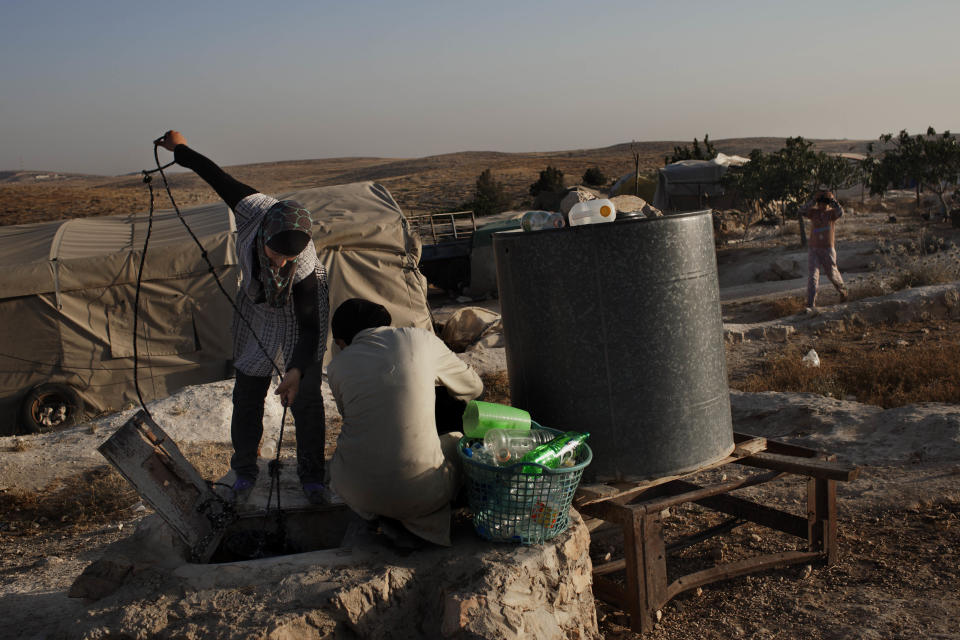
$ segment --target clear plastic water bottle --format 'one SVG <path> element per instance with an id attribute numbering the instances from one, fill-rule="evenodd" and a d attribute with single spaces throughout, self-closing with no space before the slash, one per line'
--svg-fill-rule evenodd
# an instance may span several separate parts
<path id="1" fill-rule="evenodd" d="M 566 222 L 563 215 L 557 212 L 539 211 L 526 211 L 521 218 L 521 228 L 525 231 L 532 231 L 548 229 L 556 229 L 566 226 Z"/>
<path id="2" fill-rule="evenodd" d="M 568 215 L 570 226 L 575 226 L 607 222 L 613 222 L 616 218 L 616 208 L 610 199 L 594 199 L 574 204 Z"/>
<path id="3" fill-rule="evenodd" d="M 464 446 L 464 455 L 479 463 L 494 466 L 497 464 L 490 450 L 480 441 L 474 441 L 468 446 Z"/>
<path id="4" fill-rule="evenodd" d="M 512 464 L 520 460 L 526 453 L 540 445 L 548 442 L 554 438 L 553 434 L 547 431 L 538 429 L 521 430 L 509 429 L 491 429 L 484 435 L 484 447 L 490 453 L 497 464 L 502 466 Z"/>

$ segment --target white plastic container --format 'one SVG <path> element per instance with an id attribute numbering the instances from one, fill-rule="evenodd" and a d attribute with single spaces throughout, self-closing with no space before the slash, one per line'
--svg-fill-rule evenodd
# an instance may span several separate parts
<path id="1" fill-rule="evenodd" d="M 594 199 L 575 204 L 570 210 L 568 217 L 570 226 L 574 226 L 599 223 L 612 222 L 616 219 L 616 210 L 614 204 L 608 199 Z"/>

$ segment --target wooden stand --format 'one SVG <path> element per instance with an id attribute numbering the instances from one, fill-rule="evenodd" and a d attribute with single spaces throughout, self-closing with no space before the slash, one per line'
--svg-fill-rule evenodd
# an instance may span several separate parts
<path id="1" fill-rule="evenodd" d="M 637 483 L 580 485 L 573 505 L 584 515 L 618 525 L 623 533 L 624 558 L 593 568 L 593 590 L 596 597 L 629 613 L 633 631 L 645 632 L 652 630 L 658 611 L 679 593 L 713 582 L 773 567 L 805 562 L 820 558 L 831 564 L 837 560 L 837 523 L 836 482 L 856 479 L 860 469 L 835 463 L 835 456 L 827 456 L 814 450 L 735 433 L 737 447 L 730 456 L 690 473 Z M 807 550 L 760 555 L 682 576 L 668 583 L 666 562 L 669 549 L 683 548 L 730 530 L 746 521 L 807 539 Z M 732 491 L 769 482 L 790 475 L 807 477 L 807 518 L 730 495 Z M 661 511 L 685 503 L 693 503 L 734 517 L 729 521 L 673 542 L 668 549 L 664 539 Z M 683 479 L 706 470 L 736 464 L 771 470 L 741 479 L 701 486 Z M 625 570 L 626 585 L 622 586 L 605 576 Z"/>

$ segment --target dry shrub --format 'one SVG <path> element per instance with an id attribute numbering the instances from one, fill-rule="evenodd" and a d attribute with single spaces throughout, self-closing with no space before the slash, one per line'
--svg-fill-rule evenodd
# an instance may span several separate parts
<path id="1" fill-rule="evenodd" d="M 848 286 L 849 296 L 850 301 L 887 295 L 891 292 L 889 288 L 882 280 L 879 276 L 874 275 L 867 279 Z"/>
<path id="2" fill-rule="evenodd" d="M 39 492 L 16 489 L 0 494 L 0 513 L 4 513 L 4 519 L 9 522 L 48 524 L 55 527 L 88 526 L 114 522 L 121 514 L 139 501 L 138 495 L 123 477 L 108 467 L 100 467 L 68 478 Z"/>
<path id="3" fill-rule="evenodd" d="M 839 398 L 854 396 L 860 402 L 891 408 L 922 402 L 955 402 L 960 395 L 960 369 L 956 366 L 960 353 L 960 345 L 955 342 L 937 342 L 877 349 L 855 350 L 839 346 L 819 354 L 821 363 L 820 367 L 809 367 L 801 361 L 809 347 L 791 346 L 782 354 L 773 358 L 763 365 L 761 373 L 750 375 L 740 383 L 732 382 L 741 391 L 756 392 L 762 391 L 809 392 Z"/>
<path id="4" fill-rule="evenodd" d="M 922 230 L 917 238 L 899 243 L 890 243 L 883 239 L 877 242 L 877 252 L 880 256 L 879 262 L 873 265 L 875 269 L 882 270 L 889 275 L 873 277 L 878 289 L 886 293 L 914 287 L 935 285 L 960 280 L 960 250 L 952 243 Z"/>
<path id="5" fill-rule="evenodd" d="M 508 405 L 510 404 L 510 394 L 509 379 L 506 371 L 498 371 L 500 372 L 482 374 L 481 376 L 484 386 L 484 401 Z"/>
<path id="6" fill-rule="evenodd" d="M 801 298 L 792 296 L 774 300 L 769 303 L 770 308 L 774 318 L 781 318 L 797 314 L 805 309 L 805 301 Z"/>

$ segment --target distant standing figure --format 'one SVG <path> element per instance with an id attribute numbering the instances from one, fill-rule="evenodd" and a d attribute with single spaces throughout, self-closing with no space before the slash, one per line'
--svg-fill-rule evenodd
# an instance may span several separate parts
<path id="1" fill-rule="evenodd" d="M 841 301 L 847 301 L 848 293 L 837 265 L 837 256 L 835 246 L 835 223 L 843 214 L 843 210 L 833 193 L 827 190 L 819 190 L 800 210 L 803 216 L 811 219 L 808 246 L 807 313 L 814 313 L 816 309 L 815 303 L 818 290 L 820 269 L 823 269 L 826 275 L 840 293 Z"/>

